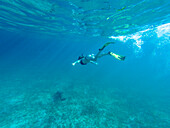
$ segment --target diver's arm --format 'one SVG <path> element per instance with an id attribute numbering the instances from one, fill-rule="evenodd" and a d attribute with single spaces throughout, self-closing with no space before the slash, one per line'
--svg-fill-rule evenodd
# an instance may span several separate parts
<path id="1" fill-rule="evenodd" d="M 98 65 L 98 63 L 93 61 L 90 61 L 90 63 L 97 65 Z"/>
<path id="2" fill-rule="evenodd" d="M 74 64 L 80 63 L 81 60 L 78 60 L 73 63 L 71 64 L 74 66 L 76 65 Z"/>

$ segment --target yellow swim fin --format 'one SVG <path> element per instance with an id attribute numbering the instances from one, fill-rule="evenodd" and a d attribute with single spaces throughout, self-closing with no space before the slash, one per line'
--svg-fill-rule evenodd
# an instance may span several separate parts
<path id="1" fill-rule="evenodd" d="M 123 56 L 113 53 L 114 52 L 109 52 L 109 54 L 117 59 L 122 61 L 125 60 L 125 56 Z"/>

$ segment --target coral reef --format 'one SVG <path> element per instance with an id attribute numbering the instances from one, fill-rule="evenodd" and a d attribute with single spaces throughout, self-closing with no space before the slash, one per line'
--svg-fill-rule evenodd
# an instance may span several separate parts
<path id="1" fill-rule="evenodd" d="M 0 110 L 0 128 L 17 127 L 34 127 L 51 128 L 55 127 L 60 128 L 88 128 L 86 127 L 95 128 L 137 128 L 167 128 L 170 123 L 169 121 L 170 117 L 167 109 L 165 109 L 159 104 L 154 101 L 150 102 L 149 98 L 147 98 L 138 94 L 128 92 L 118 89 L 114 88 L 105 88 L 101 86 L 100 87 L 95 84 L 89 83 L 82 81 L 76 81 L 72 82 L 68 81 L 56 80 L 53 83 L 50 79 L 46 79 L 33 79 L 29 80 L 21 79 L 13 79 L 6 81 L 1 81 L 2 86 L 0 86 L 0 103 L 1 101 Z M 24 82 L 25 86 L 21 86 Z M 63 91 L 56 91 L 61 90 Z"/>
<path id="2" fill-rule="evenodd" d="M 57 102 L 66 100 L 66 98 L 63 98 L 63 92 L 59 91 L 57 91 L 53 96 L 54 103 L 55 102 Z"/>

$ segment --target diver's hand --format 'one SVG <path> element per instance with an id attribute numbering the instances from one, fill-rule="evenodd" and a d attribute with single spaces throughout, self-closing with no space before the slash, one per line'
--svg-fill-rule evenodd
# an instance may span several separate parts
<path id="1" fill-rule="evenodd" d="M 72 66 L 75 66 L 75 63 L 72 63 Z"/>

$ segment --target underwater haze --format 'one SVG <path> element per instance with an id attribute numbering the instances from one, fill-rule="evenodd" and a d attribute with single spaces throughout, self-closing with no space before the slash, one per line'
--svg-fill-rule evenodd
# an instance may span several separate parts
<path id="1" fill-rule="evenodd" d="M 0 0 L 0 128 L 100 128 L 170 128 L 170 7 L 170 0 Z M 72 63 L 76 61 L 80 55 L 96 54 L 103 45 L 108 42 L 116 42 L 107 46 L 102 52 L 112 52 L 121 55 L 126 56 L 125 60 L 121 61 L 111 56 L 105 56 L 97 60 L 98 66 L 91 63 L 85 65 L 77 64 L 73 67 Z"/>

